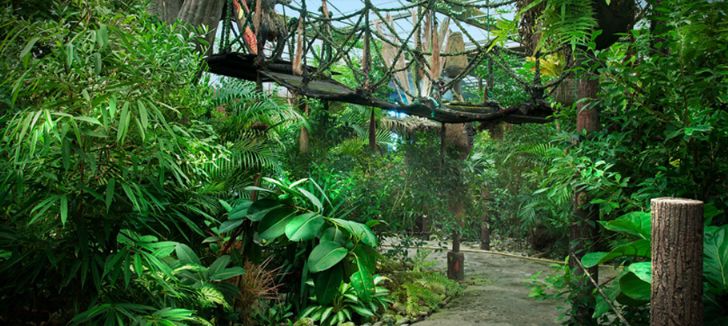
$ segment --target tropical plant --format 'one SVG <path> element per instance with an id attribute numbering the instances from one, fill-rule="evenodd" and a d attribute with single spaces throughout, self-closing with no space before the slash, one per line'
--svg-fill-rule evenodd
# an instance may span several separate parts
<path id="1" fill-rule="evenodd" d="M 310 290 L 304 283 L 312 279 L 314 296 L 318 304 L 329 305 L 335 300 L 342 284 L 346 284 L 361 302 L 368 305 L 378 295 L 375 288 L 374 277 L 376 254 L 375 250 L 378 240 L 368 225 L 346 219 L 348 212 L 344 210 L 344 201 L 333 201 L 327 194 L 326 190 L 313 180 L 303 179 L 293 182 L 263 177 L 266 186 L 258 187 L 248 187 L 248 191 L 257 191 L 260 197 L 256 201 L 242 200 L 232 204 L 223 203 L 228 211 L 228 220 L 222 223 L 216 231 L 221 234 L 228 234 L 240 227 L 256 230 L 254 238 L 240 239 L 245 242 L 242 247 L 250 246 L 253 239 L 264 249 L 272 247 L 293 245 L 295 254 L 289 258 L 290 269 L 301 272 L 301 285 L 292 297 L 305 299 Z M 303 300 L 297 299 L 297 307 L 302 309 L 308 304 Z M 226 241 L 237 241 L 235 237 Z"/>
<path id="2" fill-rule="evenodd" d="M 130 322 L 206 322 L 227 314 L 233 294 L 222 281 L 243 271 L 238 267 L 228 266 L 233 258 L 217 257 L 201 250 L 204 230 L 224 212 L 216 197 L 236 197 L 240 183 L 231 181 L 229 170 L 235 169 L 235 177 L 243 179 L 271 164 L 259 138 L 252 147 L 231 133 L 252 127 L 253 121 L 283 121 L 291 117 L 279 112 L 274 115 L 267 101 L 252 107 L 261 95 L 232 96 L 220 91 L 216 99 L 208 78 L 197 79 L 202 59 L 195 46 L 201 42 L 183 25 L 162 23 L 148 15 L 145 2 L 96 1 L 93 5 L 78 1 L 56 1 L 48 3 L 44 14 L 28 13 L 24 4 L 0 8 L 1 40 L 0 59 L 0 194 L 0 240 L 2 292 L 15 294 L 3 297 L 1 315 L 14 324 L 25 318 L 66 322 L 79 312 L 74 321 Z M 216 105 L 231 108 L 227 120 L 212 115 Z M 234 95 L 237 87 L 228 85 Z"/>
<path id="3" fill-rule="evenodd" d="M 651 251 L 650 241 L 651 229 L 651 221 L 650 214 L 645 212 L 632 212 L 611 221 L 600 222 L 605 229 L 621 234 L 632 241 L 620 241 L 608 252 L 592 252 L 585 255 L 582 259 L 583 265 L 588 268 L 616 260 L 622 261 L 624 268 L 610 285 L 606 289 L 609 299 L 625 305 L 637 306 L 646 304 L 650 301 L 651 264 L 649 260 Z M 723 299 L 728 293 L 728 224 L 719 227 L 709 225 L 705 227 L 704 238 L 704 261 L 705 299 L 708 311 L 714 313 L 706 315 L 706 322 L 710 324 L 721 324 L 727 321 L 724 313 L 728 308 Z M 610 307 L 605 298 L 597 297 L 595 319 L 609 311 Z M 717 213 L 714 209 L 707 209 L 706 221 L 710 222 Z"/>
<path id="4" fill-rule="evenodd" d="M 98 302 L 73 318 L 72 324 L 100 323 L 121 325 L 128 324 L 182 324 L 189 323 L 210 324 L 209 320 L 199 317 L 202 312 L 218 309 L 222 312 L 231 312 L 231 300 L 238 295 L 234 285 L 225 281 L 245 273 L 241 266 L 229 267 L 230 256 L 221 256 L 206 267 L 192 249 L 181 243 L 169 241 L 159 241 L 155 236 L 141 236 L 129 230 L 122 230 L 119 235 L 120 250 L 108 258 L 104 266 L 104 273 L 108 274 L 106 287 L 100 290 Z M 172 308 L 178 306 L 186 308 Z"/>
<path id="5" fill-rule="evenodd" d="M 358 296 L 354 286 L 348 283 L 340 283 L 338 290 L 332 299 L 328 304 L 312 305 L 305 309 L 300 315 L 300 319 L 308 318 L 322 326 L 337 325 L 350 321 L 359 320 L 366 320 L 377 315 L 377 313 L 383 311 L 392 303 L 389 297 L 389 290 L 380 284 L 388 279 L 382 276 L 374 275 L 374 282 L 375 287 L 374 292 L 369 300 L 365 301 Z M 306 283 L 315 288 L 314 282 L 312 280 Z M 311 300 L 315 302 L 319 302 L 314 295 Z M 358 314 L 359 318 L 355 318 Z"/>

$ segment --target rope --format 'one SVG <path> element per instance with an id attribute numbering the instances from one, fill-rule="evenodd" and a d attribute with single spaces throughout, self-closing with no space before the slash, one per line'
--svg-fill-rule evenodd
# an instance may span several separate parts
<path id="1" fill-rule="evenodd" d="M 546 54 L 536 54 L 536 72 L 533 79 L 528 81 L 515 73 L 502 58 L 500 53 L 521 54 L 512 50 L 495 47 L 494 40 L 490 40 L 492 24 L 491 9 L 513 5 L 517 0 L 476 1 L 436 0 L 410 0 L 405 4 L 398 0 L 399 4 L 388 8 L 375 7 L 370 0 L 361 0 L 363 8 L 346 14 L 327 0 L 322 0 L 321 12 L 309 12 L 307 0 L 301 0 L 283 5 L 284 20 L 288 9 L 297 12 L 304 31 L 302 37 L 302 75 L 304 85 L 330 73 L 332 66 L 342 63 L 353 72 L 358 88 L 371 95 L 392 81 L 399 92 L 416 100 L 422 92 L 418 79 L 427 80 L 432 86 L 432 93 L 420 99 L 432 103 L 432 117 L 442 104 L 435 99 L 464 79 L 484 60 L 494 63 L 533 95 L 542 93 L 543 89 L 556 85 L 566 78 L 567 73 L 543 86 L 541 79 L 539 58 Z M 424 58 L 438 55 L 439 50 L 422 49 L 420 38 L 421 28 L 426 16 L 431 15 L 430 23 L 437 27 L 439 14 L 447 16 L 475 48 L 455 53 L 439 53 L 441 58 L 464 55 L 470 57 L 468 66 L 454 78 L 444 82 L 431 72 L 438 71 L 439 67 L 434 67 Z M 250 45 L 243 35 L 245 29 L 255 24 L 253 12 L 248 12 L 240 18 L 246 20 L 241 23 L 233 10 L 233 0 L 225 0 L 221 42 L 217 49 L 221 53 L 231 53 L 233 43 L 238 44 L 237 48 L 247 52 Z M 463 24 L 482 23 L 481 17 L 467 15 L 470 10 L 485 10 L 485 27 L 488 44 L 480 44 Z M 352 55 L 358 54 L 354 49 L 363 37 L 365 44 L 365 56 L 360 68 L 352 59 Z M 396 20 L 414 15 L 415 9 L 421 13 L 412 19 L 410 32 L 405 35 L 396 31 L 403 28 Z M 385 63 L 381 45 L 385 43 L 397 49 L 392 63 Z M 296 28 L 288 28 L 288 36 L 279 38 L 289 44 L 289 54 L 293 57 L 290 46 L 296 34 Z M 384 27 L 384 31 L 377 31 L 370 20 L 372 12 Z M 409 83 L 414 76 L 417 95 L 410 93 L 411 84 L 402 86 L 403 81 Z M 492 95 L 493 86 L 489 83 L 485 94 L 489 99 Z M 395 12 L 397 17 L 390 22 L 384 16 Z M 315 60 L 319 67 L 313 68 L 308 66 L 309 59 Z M 393 77 L 404 72 L 407 80 Z M 318 42 L 324 42 L 318 51 L 314 46 Z M 373 74 L 374 68 L 380 68 L 381 74 Z M 406 64 L 398 64 L 404 56 Z M 256 30 L 256 36 L 263 37 L 260 31 Z M 435 26 L 432 36 L 439 33 Z M 334 22 L 346 27 L 334 27 Z M 238 30 L 231 27 L 236 21 Z"/>

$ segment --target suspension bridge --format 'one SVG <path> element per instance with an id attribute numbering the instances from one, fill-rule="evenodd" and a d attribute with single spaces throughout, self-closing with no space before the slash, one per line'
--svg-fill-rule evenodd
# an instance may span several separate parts
<path id="1" fill-rule="evenodd" d="M 546 83 L 542 81 L 537 52 L 533 79 L 527 79 L 515 73 L 503 59 L 504 54 L 527 56 L 525 51 L 499 46 L 495 38 L 478 41 L 472 32 L 473 27 L 488 31 L 493 30 L 491 12 L 515 4 L 513 0 L 490 1 L 424 0 L 401 3 L 396 7 L 376 7 L 371 0 L 360 0 L 359 10 L 347 13 L 331 11 L 331 0 L 292 2 L 288 0 L 227 0 L 221 27 L 221 40 L 206 60 L 211 73 L 263 83 L 272 81 L 299 95 L 330 101 L 337 101 L 384 109 L 445 123 L 483 122 L 546 123 L 553 110 L 545 101 L 545 94 L 556 87 L 566 76 L 561 76 Z M 474 69 L 486 60 L 492 76 L 492 65 L 499 66 L 525 90 L 530 98 L 517 106 L 505 107 L 491 99 L 493 79 L 489 77 L 481 101 L 470 103 L 464 101 L 458 90 L 462 80 L 473 74 Z M 350 70 L 353 77 L 346 84 L 338 77 L 342 68 Z M 397 29 L 396 20 L 407 20 L 408 30 Z M 392 88 L 397 95 L 395 99 L 380 96 Z M 453 100 L 446 100 L 444 94 L 454 94 Z M 283 13 L 274 12 L 279 5 Z M 470 46 L 466 50 L 465 39 Z"/>

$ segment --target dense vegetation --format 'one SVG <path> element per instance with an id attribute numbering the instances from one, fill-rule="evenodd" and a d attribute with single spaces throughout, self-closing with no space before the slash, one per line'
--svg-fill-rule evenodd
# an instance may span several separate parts
<path id="1" fill-rule="evenodd" d="M 485 63 L 472 74 L 495 81 L 488 98 L 508 106 L 529 100 L 529 94 L 511 76 L 532 80 L 536 74 L 551 82 L 568 73 L 566 81 L 549 93 L 548 102 L 556 109 L 551 122 L 537 125 L 469 124 L 473 135 L 467 157 L 441 152 L 440 124 L 413 117 L 404 118 L 362 106 L 307 99 L 306 113 L 280 98 L 259 92 L 252 83 L 207 74 L 201 62 L 208 44 L 203 30 L 180 21 L 169 23 L 151 13 L 147 1 L 51 1 L 43 10 L 33 1 L 0 7 L 0 304 L 0 322 L 9 324 L 49 322 L 53 324 L 189 324 L 330 325 L 381 321 L 394 323 L 421 318 L 461 291 L 461 286 L 432 269 L 423 249 L 413 256 L 405 247 L 381 247 L 382 240 L 398 238 L 403 246 L 460 235 L 467 241 L 479 241 L 485 226 L 496 250 L 515 250 L 501 244 L 509 239 L 528 239 L 516 249 L 560 259 L 569 255 L 575 193 L 584 192 L 598 213 L 601 240 L 591 245 L 581 261 L 587 268 L 608 262 L 622 267 L 617 277 L 604 285 L 606 298 L 594 292 L 593 299 L 580 302 L 579 289 L 585 283 L 565 264 L 545 280 L 534 276 L 533 296 L 570 300 L 563 322 L 584 325 L 576 310 L 585 305 L 593 307 L 590 323 L 619 323 L 614 314 L 624 315 L 633 325 L 645 324 L 649 314 L 650 252 L 649 199 L 668 195 L 705 201 L 704 267 L 706 323 L 727 323 L 728 313 L 728 108 L 728 5 L 720 1 L 649 1 L 638 22 L 609 47 L 598 46 L 599 29 L 590 4 L 580 1 L 526 1 L 517 15 L 494 22 L 494 36 L 506 39 L 518 34 L 519 20 L 536 10 L 543 33 L 535 49 L 552 55 L 539 58 L 500 54 L 502 63 L 489 70 Z M 599 128 L 586 134 L 576 129 L 577 106 L 599 110 Z M 558 94 L 577 98 L 577 80 L 598 79 L 600 91 L 592 98 L 565 102 Z M 375 148 L 369 147 L 369 125 L 372 117 L 376 125 Z M 343 67 L 335 67 L 343 84 L 355 82 Z M 463 91 L 481 101 L 484 91 L 472 85 Z M 298 143 L 303 129 L 311 143 L 305 151 Z M 566 57 L 579 61 L 567 68 Z M 453 210 L 453 197 L 463 202 Z"/>

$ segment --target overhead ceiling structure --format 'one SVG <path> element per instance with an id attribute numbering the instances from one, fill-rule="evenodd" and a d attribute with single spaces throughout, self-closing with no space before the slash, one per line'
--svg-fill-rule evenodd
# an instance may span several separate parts
<path id="1" fill-rule="evenodd" d="M 403 2 L 399 0 L 346 0 L 346 7 L 357 9 L 345 13 L 339 9 L 335 0 L 260 1 L 248 0 L 230 0 L 225 12 L 221 32 L 221 41 L 216 52 L 206 58 L 211 73 L 260 82 L 274 82 L 298 94 L 330 101 L 338 101 L 380 108 L 445 123 L 504 121 L 514 123 L 547 122 L 552 111 L 543 98 L 544 91 L 563 78 L 549 84 L 543 84 L 538 75 L 535 80 L 524 80 L 515 74 L 510 74 L 531 96 L 531 100 L 514 107 L 504 107 L 496 102 L 468 103 L 444 102 L 441 95 L 453 90 L 485 59 L 511 71 L 497 54 L 504 51 L 514 51 L 493 45 L 494 38 L 490 38 L 491 12 L 512 5 L 516 1 L 424 0 Z M 378 98 L 374 95 L 391 86 L 402 96 L 399 100 Z M 447 50 L 451 35 L 458 35 L 460 42 L 466 42 L 467 46 L 461 45 L 459 51 Z M 448 76 L 443 72 L 449 60 L 454 63 L 456 58 L 465 63 Z M 347 81 L 336 75 L 342 68 L 349 70 Z M 265 5 L 281 2 L 278 13 Z M 275 46 L 263 47 L 264 42 Z"/>

